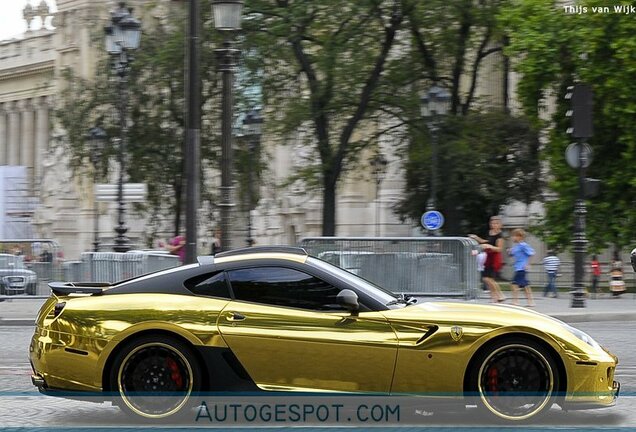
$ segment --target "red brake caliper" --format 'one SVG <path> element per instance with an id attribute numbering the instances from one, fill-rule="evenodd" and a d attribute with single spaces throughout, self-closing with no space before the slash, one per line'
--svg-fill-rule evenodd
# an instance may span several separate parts
<path id="1" fill-rule="evenodd" d="M 178 366 L 175 361 L 171 358 L 167 358 L 166 363 L 169 368 L 171 372 L 171 380 L 175 383 L 178 388 L 182 387 L 183 381 L 183 379 L 180 371 Z"/>
<path id="2" fill-rule="evenodd" d="M 496 367 L 491 367 L 488 371 L 488 386 L 490 391 L 495 395 L 497 394 L 498 385 L 498 371 Z"/>

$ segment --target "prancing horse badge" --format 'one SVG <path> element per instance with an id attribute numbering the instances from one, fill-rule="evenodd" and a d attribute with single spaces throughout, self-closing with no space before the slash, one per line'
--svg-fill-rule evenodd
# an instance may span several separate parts
<path id="1" fill-rule="evenodd" d="M 451 336 L 454 341 L 458 341 L 462 338 L 463 334 L 463 330 L 462 327 L 457 326 L 453 326 L 450 331 Z"/>

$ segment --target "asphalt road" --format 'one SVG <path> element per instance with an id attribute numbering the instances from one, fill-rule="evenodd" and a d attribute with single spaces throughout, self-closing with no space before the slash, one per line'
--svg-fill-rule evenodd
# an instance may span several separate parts
<path id="1" fill-rule="evenodd" d="M 17 427 L 75 428 L 112 426 L 137 428 L 141 427 L 117 409 L 110 405 L 54 398 L 38 394 L 30 382 L 30 368 L 27 357 L 28 346 L 32 332 L 31 327 L 0 327 L 0 428 Z M 621 395 L 615 407 L 597 410 L 563 412 L 555 407 L 540 421 L 526 426 L 531 429 L 555 426 L 562 429 L 583 430 L 603 429 L 609 427 L 636 428 L 636 345 L 634 337 L 636 330 L 636 322 L 589 322 L 577 324 L 578 328 L 587 332 L 617 355 L 620 360 L 616 375 L 617 380 L 621 382 Z M 473 414 L 469 409 L 459 414 L 423 413 L 421 422 L 416 424 L 429 427 L 435 425 L 444 426 L 455 425 L 462 429 L 479 430 L 481 425 L 476 425 Z M 196 423 L 192 421 L 182 426 L 208 427 L 216 425 Z M 383 425 L 376 423 L 367 425 L 377 427 Z M 400 427 L 401 431 L 411 429 Z"/>

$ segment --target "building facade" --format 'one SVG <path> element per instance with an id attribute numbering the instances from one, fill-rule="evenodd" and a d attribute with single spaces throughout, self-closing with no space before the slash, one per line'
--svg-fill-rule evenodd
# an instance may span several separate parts
<path id="1" fill-rule="evenodd" d="M 98 58 L 103 55 L 103 37 L 96 37 L 96 33 L 107 23 L 109 10 L 116 8 L 116 1 L 72 0 L 56 0 L 57 12 L 51 14 L 46 1 L 25 7 L 24 18 L 30 25 L 23 38 L 0 42 L 0 165 L 26 167 L 26 195 L 35 203 L 30 210 L 31 237 L 50 238 L 59 242 L 67 258 L 76 259 L 81 252 L 92 249 L 95 217 L 99 217 L 98 235 L 103 245 L 112 244 L 116 222 L 115 203 L 102 203 L 95 214 L 93 188 L 89 167 L 84 175 L 73 175 L 68 168 L 64 131 L 59 128 L 55 118 L 56 98 L 65 86 L 61 71 L 70 67 L 79 77 L 90 78 L 94 76 Z M 296 244 L 301 238 L 321 235 L 322 204 L 320 191 L 308 190 L 302 183 L 286 184 L 295 167 L 307 158 L 302 132 L 283 143 L 263 137 L 263 148 L 268 158 L 269 170 L 261 188 L 259 205 L 251 211 L 252 235 L 257 244 Z M 382 176 L 374 177 L 367 169 L 346 173 L 339 184 L 336 220 L 338 236 L 409 236 L 423 233 L 415 222 L 402 222 L 393 211 L 403 192 L 404 169 L 397 144 L 389 135 L 379 140 L 376 151 L 382 154 L 387 163 Z M 491 105 L 502 105 L 509 102 L 509 95 L 514 94 L 514 78 L 511 72 L 500 67 L 502 59 L 492 56 L 483 66 L 482 75 L 489 77 L 478 90 L 478 98 Z M 172 0 L 157 0 L 148 8 L 149 1 L 128 1 L 141 14 L 150 14 L 157 18 L 169 13 Z M 246 213 L 237 210 L 232 245 L 236 247 L 244 245 L 248 237 Z M 145 220 L 127 215 L 128 235 L 134 243 L 141 245 L 145 228 Z M 201 219 L 201 253 L 209 249 L 208 239 L 216 225 L 215 220 Z M 525 209 L 512 206 L 506 213 L 510 220 L 520 221 Z M 49 25 L 37 30 L 32 30 L 34 20 L 41 20 Z M 360 159 L 367 162 L 374 155 L 370 153 Z M 211 175 L 210 182 L 218 181 L 218 175 Z M 502 87 L 504 81 L 511 84 Z"/>

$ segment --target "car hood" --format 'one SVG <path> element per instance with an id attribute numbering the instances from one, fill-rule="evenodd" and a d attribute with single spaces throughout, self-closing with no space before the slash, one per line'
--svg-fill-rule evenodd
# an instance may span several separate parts
<path id="1" fill-rule="evenodd" d="M 523 307 L 508 305 L 488 305 L 458 302 L 425 302 L 407 306 L 401 309 L 396 309 L 384 312 L 385 316 L 391 321 L 441 322 L 458 323 L 486 324 L 491 326 L 530 325 L 536 326 L 539 322 L 547 326 L 562 325 L 560 321 L 541 313 Z"/>

